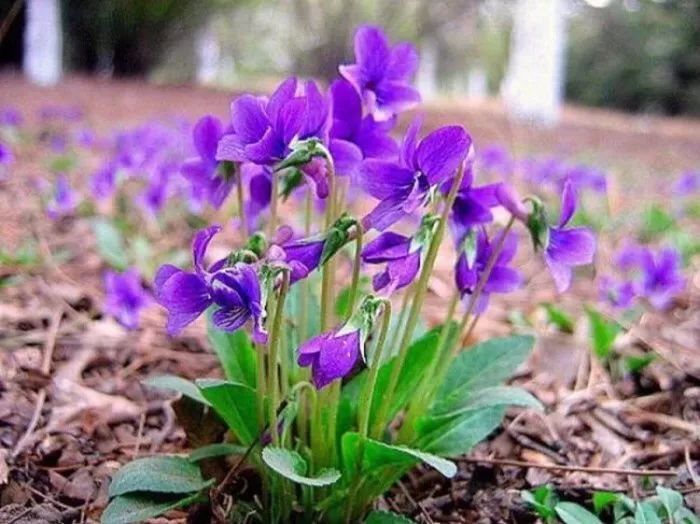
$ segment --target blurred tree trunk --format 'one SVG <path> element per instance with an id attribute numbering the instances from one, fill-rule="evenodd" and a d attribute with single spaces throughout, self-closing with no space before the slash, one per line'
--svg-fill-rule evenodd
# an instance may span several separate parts
<path id="1" fill-rule="evenodd" d="M 62 72 L 62 32 L 59 0 L 27 0 L 26 23 L 24 37 L 23 69 L 28 78 L 34 83 L 47 86 L 56 84 L 60 79 Z"/>
<path id="2" fill-rule="evenodd" d="M 514 23 L 511 41 L 509 61 L 504 85 L 503 94 L 510 112 L 515 118 L 546 125 L 553 125 L 558 121 L 562 99 L 565 40 L 565 23 L 562 0 L 518 0 L 514 13 Z"/>

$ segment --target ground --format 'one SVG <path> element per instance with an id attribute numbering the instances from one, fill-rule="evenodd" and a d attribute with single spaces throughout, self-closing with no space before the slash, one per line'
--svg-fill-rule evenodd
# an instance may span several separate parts
<path id="1" fill-rule="evenodd" d="M 164 335 L 164 314 L 156 308 L 149 309 L 140 331 L 129 332 L 100 314 L 102 262 L 96 254 L 90 228 L 83 221 L 68 219 L 52 224 L 45 220 L 31 179 L 46 169 L 41 159 L 31 154 L 21 158 L 10 179 L 0 183 L 1 248 L 15 251 L 27 237 L 35 238 L 40 248 L 41 263 L 31 268 L 0 265 L 0 279 L 13 281 L 0 290 L 0 523 L 96 521 L 105 503 L 109 476 L 123 463 L 143 454 L 184 452 L 190 446 L 176 419 L 171 399 L 141 385 L 146 377 L 170 372 L 188 378 L 218 375 L 216 358 L 208 351 L 204 327 L 198 324 L 175 340 Z M 589 501 L 592 489 L 606 489 L 641 496 L 658 480 L 686 493 L 686 505 L 700 511 L 700 277 L 697 262 L 689 268 L 687 292 L 666 313 L 648 313 L 619 340 L 620 352 L 632 354 L 653 353 L 658 357 L 641 375 L 614 377 L 591 358 L 578 322 L 573 336 L 556 332 L 544 322 L 538 304 L 557 299 L 539 264 L 524 268 L 532 282 L 527 289 L 498 302 L 473 335 L 474 339 L 512 331 L 515 310 L 531 319 L 539 339 L 534 354 L 513 380 L 537 396 L 546 408 L 545 414 L 514 409 L 502 424 L 503 429 L 461 461 L 459 476 L 448 482 L 423 469 L 417 469 L 379 503 L 381 507 L 398 510 L 421 522 L 535 522 L 519 495 L 520 490 L 552 482 L 568 500 Z M 509 122 L 498 102 L 442 102 L 428 105 L 428 125 L 459 122 L 468 127 L 478 145 L 500 142 L 519 152 L 564 153 L 608 167 L 610 189 L 606 205 L 618 218 L 637 211 L 648 202 L 663 200 L 672 179 L 682 170 L 700 166 L 700 121 L 628 115 L 580 108 L 565 108 L 561 125 L 541 131 Z M 209 112 L 225 117 L 231 93 L 183 86 L 157 86 L 138 81 L 120 81 L 75 77 L 50 90 L 30 86 L 17 76 L 0 76 L 0 106 L 13 105 L 29 116 L 48 104 L 76 104 L 84 109 L 87 122 L 103 133 L 164 115 L 180 115 L 192 119 Z M 429 304 L 429 321 L 439 323 L 447 294 L 449 262 L 439 265 Z M 579 299 L 594 300 L 597 292 L 583 281 L 561 303 L 576 318 L 580 311 Z M 598 258 L 609 259 L 613 244 L 630 231 L 621 227 L 616 238 L 602 239 Z M 186 231 L 174 231 L 162 243 L 187 245 Z M 174 511 L 161 521 L 185 521 L 186 513 Z"/>

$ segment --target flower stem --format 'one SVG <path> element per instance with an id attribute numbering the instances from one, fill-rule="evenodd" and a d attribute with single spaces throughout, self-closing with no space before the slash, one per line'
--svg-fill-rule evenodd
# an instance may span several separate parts
<path id="1" fill-rule="evenodd" d="M 359 221 L 355 224 L 356 230 L 356 236 L 355 240 L 356 244 L 355 249 L 355 255 L 353 263 L 353 268 L 350 295 L 348 305 L 347 320 L 349 320 L 353 313 L 359 289 L 360 269 L 361 269 L 363 240 L 363 227 Z"/>
<path id="2" fill-rule="evenodd" d="M 262 434 L 266 426 L 265 411 L 266 385 L 266 377 L 265 352 L 260 348 L 256 348 L 254 347 L 257 358 L 257 378 L 256 382 L 257 396 L 257 407 L 259 427 Z"/>
<path id="3" fill-rule="evenodd" d="M 279 438 L 276 417 L 279 401 L 280 389 L 278 367 L 278 362 L 279 345 L 282 329 L 282 323 L 285 298 L 287 294 L 289 287 L 290 276 L 288 271 L 284 271 L 282 282 L 276 303 L 272 328 L 270 336 L 269 351 L 269 355 L 270 401 L 268 406 L 268 410 L 270 419 L 270 430 L 273 442 L 277 445 L 279 444 Z"/>
<path id="4" fill-rule="evenodd" d="M 268 234 L 267 232 L 268 240 L 271 242 L 275 235 L 277 223 L 278 203 L 278 194 L 279 174 L 273 171 L 272 175 L 270 209 L 270 216 L 268 226 Z"/>
<path id="5" fill-rule="evenodd" d="M 321 332 L 327 331 L 330 328 L 332 308 L 331 300 L 333 280 L 333 265 L 331 259 L 326 262 L 323 267 L 321 298 Z M 328 230 L 332 225 L 335 217 L 336 184 L 332 162 L 328 161 L 328 175 L 329 195 L 326 200 L 325 229 Z"/>
<path id="6" fill-rule="evenodd" d="M 400 342 L 398 355 L 393 363 L 389 382 L 373 428 L 372 435 L 379 437 L 385 424 L 391 422 L 387 418 L 401 371 L 405 362 L 410 344 L 426 293 L 429 279 L 433 269 L 446 227 L 447 219 L 464 176 L 464 166 L 460 165 L 458 169 L 441 214 L 436 231 L 431 241 L 426 258 L 422 266 L 420 276 L 416 285 L 415 294 L 411 307 L 405 329 Z"/>
<path id="7" fill-rule="evenodd" d="M 240 218 L 241 227 L 242 235 L 242 239 L 244 243 L 247 241 L 248 235 L 248 230 L 247 219 L 245 210 L 242 175 L 241 171 L 240 166 L 237 166 L 237 171 L 234 175 L 236 179 L 237 191 L 237 197 L 238 211 Z"/>

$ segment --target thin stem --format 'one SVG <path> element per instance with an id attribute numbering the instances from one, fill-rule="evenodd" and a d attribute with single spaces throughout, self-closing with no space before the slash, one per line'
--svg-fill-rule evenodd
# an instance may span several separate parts
<path id="1" fill-rule="evenodd" d="M 266 385 L 266 378 L 267 378 L 265 362 L 265 352 L 260 348 L 256 348 L 254 344 L 255 353 L 257 356 L 257 378 L 256 382 L 257 394 L 257 408 L 259 427 L 261 431 L 266 427 L 265 411 Z"/>
<path id="2" fill-rule="evenodd" d="M 331 310 L 333 269 L 332 258 L 323 266 L 321 300 L 321 331 L 324 332 L 330 328 L 331 318 Z M 325 226 L 326 230 L 330 229 L 335 218 L 336 182 L 332 162 L 328 161 L 328 173 L 329 195 L 326 201 Z"/>
<path id="3" fill-rule="evenodd" d="M 277 360 L 278 362 L 279 345 L 282 323 L 285 298 L 288 292 L 290 279 L 288 271 L 284 271 L 282 282 L 276 303 L 274 319 L 270 336 L 269 351 L 270 400 L 268 408 L 270 419 L 270 429 L 273 441 L 276 445 L 280 444 L 276 419 L 276 414 L 279 402 L 280 387 Z"/>
<path id="4" fill-rule="evenodd" d="M 359 289 L 360 272 L 362 260 L 361 255 L 362 255 L 363 239 L 363 227 L 359 221 L 355 224 L 356 230 L 356 236 L 355 240 L 356 244 L 355 249 L 355 255 L 353 263 L 353 267 L 350 296 L 348 306 L 348 311 L 346 320 L 349 320 L 353 313 Z"/>
<path id="5" fill-rule="evenodd" d="M 435 370 L 447 343 L 449 334 L 451 330 L 452 321 L 460 296 L 459 290 L 455 290 L 449 302 L 447 315 L 442 327 L 435 352 L 417 389 L 413 401 L 411 402 L 399 433 L 399 441 L 406 442 L 412 438 L 415 418 L 423 412 L 428 401 L 427 394 L 432 388 Z"/>
<path id="6" fill-rule="evenodd" d="M 433 269 L 446 227 L 447 219 L 464 176 L 464 166 L 460 164 L 440 217 L 436 231 L 431 241 L 426 258 L 422 266 L 420 276 L 416 285 L 415 296 L 409 314 L 406 326 L 399 347 L 398 355 L 393 364 L 389 381 L 372 433 L 377 436 L 381 434 L 383 425 L 388 422 L 387 418 L 401 371 L 403 367 L 416 324 L 418 320 L 427 289 L 429 279 Z"/>
<path id="7" fill-rule="evenodd" d="M 274 237 L 276 230 L 278 207 L 278 194 L 279 174 L 273 171 L 272 175 L 270 210 L 270 216 L 268 226 L 268 241 L 271 241 Z"/>
<path id="8" fill-rule="evenodd" d="M 238 211 L 240 219 L 242 233 L 242 237 L 244 244 L 247 240 L 248 236 L 248 230 L 247 219 L 245 211 L 245 201 L 244 197 L 242 175 L 240 166 L 238 166 L 234 175 L 236 180 L 237 190 L 237 199 Z"/>
<path id="9" fill-rule="evenodd" d="M 406 319 L 407 314 L 409 310 L 408 305 L 410 300 L 414 295 L 415 289 L 415 285 L 411 285 L 411 286 L 407 288 L 402 298 L 400 306 L 400 311 L 399 316 L 392 331 L 390 340 L 396 341 L 404 326 Z M 396 344 L 392 344 L 392 350 Z"/>

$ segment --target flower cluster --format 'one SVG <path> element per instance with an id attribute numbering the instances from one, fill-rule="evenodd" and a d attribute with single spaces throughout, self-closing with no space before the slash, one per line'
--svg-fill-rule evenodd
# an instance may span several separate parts
<path id="1" fill-rule="evenodd" d="M 676 297 L 684 290 L 686 282 L 681 273 L 682 265 L 682 260 L 678 251 L 672 248 L 662 248 L 655 251 L 647 247 L 634 244 L 625 246 L 618 251 L 615 258 L 615 264 L 623 276 L 619 279 L 608 275 L 603 276 L 600 281 L 600 295 L 602 300 L 617 308 L 627 308 L 631 306 L 635 299 L 644 299 L 656 309 L 662 310 L 668 308 Z"/>

